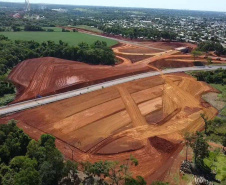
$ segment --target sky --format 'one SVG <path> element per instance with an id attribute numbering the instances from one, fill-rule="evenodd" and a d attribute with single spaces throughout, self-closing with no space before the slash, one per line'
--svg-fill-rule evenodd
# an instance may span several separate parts
<path id="1" fill-rule="evenodd" d="M 59 4 L 63 4 L 80 5 L 84 5 L 103 6 L 107 6 L 126 7 L 135 7 L 154 8 L 175 9 L 199 10 L 219 11 L 226 12 L 226 0 L 30 0 L 30 3 L 38 3 Z M 0 0 L 0 1 L 11 2 L 24 2 L 24 0 Z"/>

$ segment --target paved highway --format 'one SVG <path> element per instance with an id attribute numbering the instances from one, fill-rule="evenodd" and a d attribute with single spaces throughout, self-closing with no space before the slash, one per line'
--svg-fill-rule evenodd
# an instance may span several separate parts
<path id="1" fill-rule="evenodd" d="M 126 77 L 98 84 L 79 89 L 67 92 L 54 95 L 48 96 L 42 98 L 29 100 L 30 101 L 26 101 L 19 103 L 13 104 L 8 106 L 0 107 L 0 116 L 2 116 L 13 113 L 40 106 L 43 105 L 55 102 L 66 99 L 84 94 L 98 90 L 112 86 L 132 81 L 149 77 L 160 75 L 160 72 L 147 72 L 140 74 Z M 178 68 L 163 70 L 162 72 L 165 74 L 182 72 L 195 71 L 202 71 L 215 70 L 221 68 L 226 69 L 226 66 L 212 66 L 210 67 L 196 67 Z"/>

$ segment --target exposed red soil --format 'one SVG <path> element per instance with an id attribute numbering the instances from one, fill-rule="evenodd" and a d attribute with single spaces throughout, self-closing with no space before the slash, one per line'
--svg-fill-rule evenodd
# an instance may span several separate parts
<path id="1" fill-rule="evenodd" d="M 196 48 L 197 46 L 197 45 L 189 43 L 179 42 L 142 42 L 142 44 L 152 47 L 161 48 L 161 49 L 170 50 L 181 47 L 183 47 Z"/>
<path id="2" fill-rule="evenodd" d="M 147 71 L 154 70 L 148 67 L 148 63 L 149 64 L 160 69 L 168 68 L 183 67 L 187 67 L 194 66 L 193 58 L 189 55 L 172 55 L 167 53 L 167 54 L 157 56 L 153 57 L 145 55 L 128 55 L 118 54 L 118 59 L 121 60 L 121 64 L 114 66 L 103 66 L 99 65 L 95 66 L 86 64 L 79 62 L 60 59 L 50 57 L 26 60 L 13 69 L 9 76 L 9 80 L 15 84 L 17 88 L 17 94 L 16 99 L 13 103 L 31 99 L 35 98 L 39 95 L 44 96 L 58 93 L 76 89 L 77 88 L 85 87 L 91 85 L 122 77 Z M 199 60 L 205 63 L 205 59 L 201 57 Z M 212 60 L 215 63 L 221 63 L 221 61 Z M 135 62 L 133 66 L 132 62 Z"/>
<path id="3" fill-rule="evenodd" d="M 40 135 L 44 133 L 51 134 L 56 137 L 56 144 L 59 149 L 67 158 L 79 161 L 88 161 L 93 162 L 101 160 L 114 160 L 121 161 L 133 155 L 138 159 L 140 165 L 136 168 L 132 167 L 132 171 L 136 177 L 138 175 L 144 176 L 148 183 L 150 183 L 155 180 L 163 180 L 167 176 L 167 172 L 174 163 L 183 147 L 181 143 L 183 140 L 182 136 L 185 131 L 193 132 L 203 129 L 204 124 L 200 114 L 204 113 L 211 119 L 217 114 L 217 110 L 200 98 L 202 94 L 208 92 L 215 92 L 213 88 L 183 73 L 158 76 L 138 80 L 104 89 L 21 112 L 0 119 L 0 124 L 5 124 L 9 119 L 14 119 L 18 120 L 18 126 L 21 128 L 34 139 L 39 139 Z M 121 63 L 115 66 L 94 66 L 78 62 L 59 59 L 49 57 L 45 58 L 27 60 L 18 65 L 10 74 L 9 79 L 16 85 L 18 92 L 16 102 L 34 98 L 38 95 L 44 96 L 75 89 L 117 78 L 152 70 L 148 65 L 154 66 L 153 70 L 159 70 L 158 68 L 180 67 L 193 66 L 193 58 L 189 55 L 184 55 L 174 50 L 166 53 L 159 52 L 143 55 L 147 50 L 142 47 L 134 46 L 127 44 L 120 44 L 113 49 Z M 193 45 L 184 43 L 142 42 L 142 44 L 152 47 L 159 47 L 166 50 L 181 46 L 196 47 Z M 201 56 L 200 59 L 205 60 Z"/>
<path id="4" fill-rule="evenodd" d="M 131 55 L 133 56 L 129 55 L 117 54 L 117 56 L 120 56 L 127 59 L 131 61 L 131 63 L 135 63 L 142 60 L 150 58 L 152 56 L 142 55 Z"/>
<path id="5" fill-rule="evenodd" d="M 194 66 L 194 63 L 192 62 L 174 62 L 173 60 L 171 61 L 163 59 L 164 60 L 159 60 L 155 61 L 152 63 L 151 64 L 156 67 L 160 69 L 169 68 L 173 68 L 186 67 L 190 67 Z"/>
<path id="6" fill-rule="evenodd" d="M 153 138 L 149 138 L 149 141 L 154 148 L 163 153 L 170 153 L 174 152 L 178 145 L 175 144 L 162 138 L 156 137 L 151 137 Z"/>
<path id="7" fill-rule="evenodd" d="M 150 70 L 148 67 L 140 66 L 139 67 L 135 66 L 94 66 L 78 62 L 60 59 L 48 57 L 44 58 L 33 59 L 27 60 L 21 63 L 11 72 L 9 76 L 9 80 L 16 84 L 18 91 L 17 97 L 14 103 L 34 98 L 38 95 L 43 96 L 53 94 L 91 85 L 97 83 L 103 82 L 107 80 L 117 79 L 116 78 L 138 73 Z"/>
<path id="8" fill-rule="evenodd" d="M 120 52 L 129 53 L 139 53 L 143 54 L 152 53 L 158 53 L 161 51 L 157 49 L 156 49 L 141 47 L 131 47 L 129 48 L 123 48 L 119 50 Z"/>
<path id="9" fill-rule="evenodd" d="M 154 180 L 161 179 L 170 167 L 181 149 L 181 135 L 185 130 L 194 131 L 202 129 L 204 125 L 203 121 L 200 117 L 200 113 L 205 112 L 210 119 L 218 113 L 213 107 L 204 108 L 200 102 L 202 93 L 214 90 L 203 83 L 197 81 L 193 78 L 187 75 L 180 73 L 181 74 L 164 75 L 164 77 L 158 76 L 134 81 L 75 97 L 39 107 L 24 111 L 1 119 L 0 123 L 3 124 L 8 120 L 13 119 L 18 120 L 18 126 L 21 128 L 34 139 L 39 139 L 40 135 L 44 133 L 53 134 L 56 138 L 56 144 L 59 149 L 67 158 L 79 161 L 88 161 L 93 162 L 101 160 L 115 160 L 120 161 L 125 159 L 132 155 L 136 157 L 139 162 L 139 166 L 131 169 L 135 176 L 142 175 L 150 183 Z M 155 118 L 151 120 L 152 124 L 148 124 L 147 116 L 155 114 L 159 109 L 161 113 L 154 115 Z"/>

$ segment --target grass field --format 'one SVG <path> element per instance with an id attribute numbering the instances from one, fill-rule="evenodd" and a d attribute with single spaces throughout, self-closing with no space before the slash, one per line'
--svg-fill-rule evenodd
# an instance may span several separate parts
<path id="1" fill-rule="evenodd" d="M 86 30 L 91 31 L 98 33 L 104 33 L 102 31 L 96 28 L 85 25 L 79 25 L 74 27 Z"/>
<path id="2" fill-rule="evenodd" d="M 53 41 L 57 42 L 60 40 L 61 40 L 68 43 L 68 44 L 76 46 L 77 45 L 82 42 L 87 42 L 85 43 L 91 44 L 98 40 L 107 42 L 108 46 L 112 46 L 118 43 L 116 41 L 109 39 L 91 35 L 86 34 L 77 32 L 59 32 L 55 31 L 57 32 L 0 32 L 0 35 L 4 35 L 10 39 L 13 40 L 26 40 L 28 41 L 33 40 L 37 42 L 41 42 L 50 40 Z M 60 31 L 57 29 L 56 29 L 56 30 Z"/>

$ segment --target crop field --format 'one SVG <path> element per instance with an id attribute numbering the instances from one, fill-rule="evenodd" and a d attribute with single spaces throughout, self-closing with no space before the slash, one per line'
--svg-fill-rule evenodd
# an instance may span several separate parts
<path id="1" fill-rule="evenodd" d="M 82 42 L 85 42 L 89 44 L 93 44 L 96 40 L 104 41 L 106 42 L 108 46 L 112 46 L 116 44 L 118 42 L 107 38 L 97 37 L 99 36 L 89 35 L 84 33 L 76 32 L 59 32 L 55 31 L 57 32 L 0 32 L 0 35 L 4 35 L 5 36 L 12 40 L 24 40 L 28 41 L 33 40 L 37 42 L 42 42 L 51 40 L 52 41 L 59 42 L 59 40 L 61 40 L 73 46 L 75 46 Z"/>

